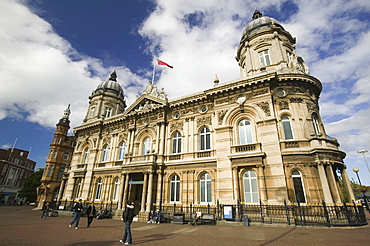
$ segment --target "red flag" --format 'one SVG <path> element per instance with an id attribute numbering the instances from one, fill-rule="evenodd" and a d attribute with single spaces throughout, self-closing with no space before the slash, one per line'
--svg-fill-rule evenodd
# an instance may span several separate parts
<path id="1" fill-rule="evenodd" d="M 172 70 L 173 68 L 173 66 L 171 66 L 168 64 L 158 59 L 157 58 L 158 64 L 159 65 L 165 65 L 171 68 Z"/>

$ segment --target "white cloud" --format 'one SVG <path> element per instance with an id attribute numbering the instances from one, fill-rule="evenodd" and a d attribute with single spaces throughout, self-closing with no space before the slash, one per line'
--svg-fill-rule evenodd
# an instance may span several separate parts
<path id="1" fill-rule="evenodd" d="M 0 120 L 6 117 L 23 118 L 25 114 L 28 121 L 35 122 L 48 127 L 54 127 L 63 113 L 70 103 L 72 108 L 71 121 L 73 125 L 81 124 L 88 105 L 88 97 L 100 82 L 109 78 L 109 73 L 116 69 L 122 85 L 127 86 L 131 83 L 143 84 L 143 80 L 126 68 L 105 68 L 100 60 L 81 55 L 71 47 L 70 43 L 55 33 L 51 25 L 31 12 L 24 6 L 12 1 L 1 1 L 0 6 L 0 73 L 2 88 L 0 92 Z M 138 88 L 132 87 L 131 91 L 135 93 Z M 133 100 L 129 94 L 128 99 Z"/>

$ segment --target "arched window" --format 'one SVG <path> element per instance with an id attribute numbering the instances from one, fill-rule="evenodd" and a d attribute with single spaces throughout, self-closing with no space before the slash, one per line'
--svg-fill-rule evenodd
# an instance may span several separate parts
<path id="1" fill-rule="evenodd" d="M 250 121 L 244 119 L 240 121 L 238 125 L 240 142 L 241 145 L 248 144 L 249 144 L 253 143 L 252 138 L 252 129 Z"/>
<path id="2" fill-rule="evenodd" d="M 146 155 L 150 153 L 151 145 L 151 138 L 148 137 L 144 139 L 143 144 L 143 155 Z"/>
<path id="3" fill-rule="evenodd" d="M 284 132 L 285 140 L 292 140 L 293 138 L 293 133 L 291 123 L 290 117 L 286 115 L 284 115 L 283 117 L 282 115 L 281 121 L 282 119 L 282 124 Z"/>
<path id="4" fill-rule="evenodd" d="M 205 173 L 200 176 L 200 202 L 203 203 L 211 203 L 212 201 L 212 195 L 211 182 L 211 178 L 209 174 L 207 173 Z"/>
<path id="5" fill-rule="evenodd" d="M 246 171 L 243 175 L 243 179 L 244 197 L 244 201 L 247 203 L 257 203 L 259 200 L 258 192 L 257 177 L 256 173 L 253 171 Z"/>
<path id="6" fill-rule="evenodd" d="M 115 178 L 113 186 L 112 195 L 112 201 L 117 201 L 118 199 L 119 194 L 120 180 L 119 178 Z"/>
<path id="7" fill-rule="evenodd" d="M 181 153 L 181 134 L 178 132 L 176 132 L 173 136 L 173 140 L 172 153 L 174 154 Z"/>
<path id="8" fill-rule="evenodd" d="M 296 200 L 297 203 L 305 203 L 306 201 L 305 196 L 304 189 L 303 185 L 301 172 L 297 170 L 293 170 L 292 173 L 292 177 L 293 181 L 294 189 Z"/>
<path id="9" fill-rule="evenodd" d="M 210 142 L 210 130 L 206 127 L 205 127 L 201 129 L 200 136 L 200 150 L 209 150 L 211 149 Z"/>
<path id="10" fill-rule="evenodd" d="M 103 162 L 108 161 L 108 155 L 109 149 L 109 145 L 105 145 L 103 150 L 102 161 Z"/>
<path id="11" fill-rule="evenodd" d="M 101 178 L 99 178 L 96 185 L 95 200 L 100 200 L 101 198 L 102 187 L 103 183 Z"/>
<path id="12" fill-rule="evenodd" d="M 173 203 L 179 202 L 180 192 L 180 180 L 179 176 L 175 174 L 175 175 L 172 176 L 170 183 L 171 184 L 170 189 L 170 202 Z"/>
<path id="13" fill-rule="evenodd" d="M 83 158 L 82 162 L 83 164 L 87 164 L 89 156 L 89 148 L 85 148 L 83 155 Z"/>
<path id="14" fill-rule="evenodd" d="M 313 130 L 314 128 L 315 137 L 318 138 L 319 136 L 320 130 L 317 116 L 315 115 L 317 114 L 313 114 L 312 116 Z"/>
<path id="15" fill-rule="evenodd" d="M 77 179 L 75 185 L 75 196 L 74 194 L 75 199 L 78 199 L 80 196 L 81 188 L 82 184 L 81 183 L 81 179 Z"/>
<path id="16" fill-rule="evenodd" d="M 119 158 L 117 159 L 122 160 L 123 160 L 125 156 L 126 148 L 127 146 L 125 142 L 122 142 L 122 143 L 119 148 Z"/>

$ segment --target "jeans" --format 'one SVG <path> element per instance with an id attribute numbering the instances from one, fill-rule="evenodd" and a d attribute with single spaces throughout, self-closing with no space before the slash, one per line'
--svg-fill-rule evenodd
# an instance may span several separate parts
<path id="1" fill-rule="evenodd" d="M 130 230 L 131 223 L 129 222 L 125 222 L 124 237 L 123 235 L 122 241 L 125 242 L 126 242 L 127 236 L 128 238 L 128 244 L 132 244 L 132 239 L 131 228 Z"/>
<path id="2" fill-rule="evenodd" d="M 42 218 L 46 219 L 47 215 L 47 212 L 49 211 L 45 210 L 44 210 L 41 216 L 41 218 Z"/>
<path id="3" fill-rule="evenodd" d="M 76 227 L 78 227 L 79 222 L 81 215 L 81 213 L 74 212 L 76 213 L 72 214 L 74 215 L 74 218 L 70 224 L 70 225 L 74 225 L 72 224 L 76 223 L 75 226 Z"/>
<path id="4" fill-rule="evenodd" d="M 88 220 L 87 227 L 91 227 L 90 226 L 94 218 L 93 216 L 88 216 L 88 219 L 87 222 Z"/>

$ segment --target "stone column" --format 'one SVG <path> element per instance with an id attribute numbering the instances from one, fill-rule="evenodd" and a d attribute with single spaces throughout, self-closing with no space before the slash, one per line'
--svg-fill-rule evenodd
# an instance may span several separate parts
<path id="1" fill-rule="evenodd" d="M 160 130 L 161 137 L 161 141 L 159 151 L 159 155 L 163 155 L 165 154 L 165 150 L 164 150 L 165 148 L 166 134 L 165 135 L 166 129 L 166 124 L 164 121 L 161 125 L 161 132 Z"/>
<path id="2" fill-rule="evenodd" d="M 122 201 L 123 209 L 126 204 L 128 198 L 129 182 L 130 176 L 129 178 L 129 173 L 126 173 L 125 183 L 124 187 L 123 202 Z"/>
<path id="3" fill-rule="evenodd" d="M 126 174 L 122 174 L 121 177 L 120 185 L 119 196 L 118 205 L 118 209 L 122 209 L 122 205 L 123 193 L 125 186 L 125 182 Z"/>
<path id="4" fill-rule="evenodd" d="M 142 193 L 141 206 L 140 212 L 144 212 L 145 210 L 145 204 L 147 192 L 148 178 L 148 174 L 146 171 L 144 174 L 144 181 Z"/>
<path id="5" fill-rule="evenodd" d="M 232 168 L 233 172 L 233 177 L 234 175 L 233 179 L 234 193 L 234 199 L 235 201 L 239 201 L 240 200 L 240 196 L 239 181 L 238 168 L 236 167 L 234 167 Z"/>
<path id="6" fill-rule="evenodd" d="M 267 189 L 265 180 L 264 167 L 263 165 L 259 165 L 258 168 L 258 178 L 260 193 L 261 197 L 260 198 L 262 202 L 268 202 Z"/>
<path id="7" fill-rule="evenodd" d="M 323 165 L 325 165 L 322 163 L 317 164 L 320 180 L 323 191 L 324 197 L 325 202 L 331 204 L 333 203 L 333 201 L 330 190 L 328 180 L 326 176 L 325 170 Z"/>
<path id="8" fill-rule="evenodd" d="M 162 177 L 163 175 L 161 171 L 158 171 L 157 175 L 158 175 L 157 193 L 156 200 L 157 207 L 160 206 L 161 206 L 162 202 L 162 194 L 163 186 Z"/>
<path id="9" fill-rule="evenodd" d="M 346 169 L 348 168 L 344 165 L 343 169 L 341 170 L 343 182 L 347 195 L 349 202 L 356 200 L 354 195 L 353 190 L 349 181 L 348 175 Z"/>
<path id="10" fill-rule="evenodd" d="M 152 195 L 153 191 L 152 193 L 153 187 L 153 172 L 151 171 L 150 170 L 149 177 L 148 191 L 147 196 L 147 202 L 146 211 L 149 212 L 150 212 L 152 203 Z"/>
<path id="11" fill-rule="evenodd" d="M 333 171 L 333 167 L 332 165 L 328 165 L 326 168 L 328 180 L 329 180 L 329 184 L 332 192 L 334 203 L 339 204 L 341 203 L 340 195 L 339 194 L 338 189 L 334 175 Z"/>
<path id="12" fill-rule="evenodd" d="M 66 181 L 67 180 L 63 179 L 62 180 L 58 194 L 57 201 L 58 203 L 61 198 L 65 187 L 65 183 Z"/>

